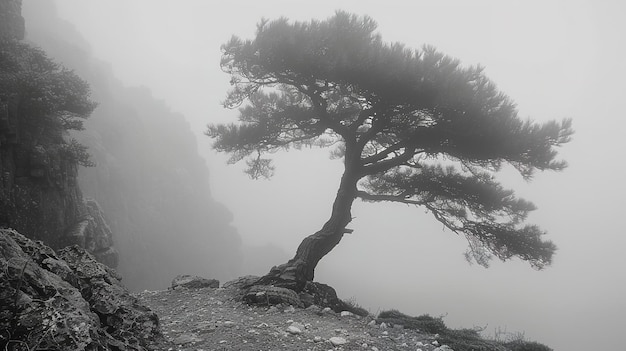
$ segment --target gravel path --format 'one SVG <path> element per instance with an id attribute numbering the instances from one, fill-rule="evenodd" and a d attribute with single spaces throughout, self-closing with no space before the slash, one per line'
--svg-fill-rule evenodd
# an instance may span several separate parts
<path id="1" fill-rule="evenodd" d="M 360 317 L 348 312 L 338 313 L 312 306 L 307 309 L 299 309 L 284 305 L 272 306 L 249 306 L 235 299 L 236 291 L 231 289 L 194 289 L 178 288 L 174 290 L 154 291 L 146 291 L 135 295 L 159 315 L 162 331 L 172 345 L 163 345 L 163 350 L 242 350 L 246 351 L 293 350 L 303 351 L 342 350 L 380 351 L 393 350 L 431 351 L 437 347 L 432 344 L 435 336 L 399 328 L 382 328 L 374 323 L 372 317 Z"/>

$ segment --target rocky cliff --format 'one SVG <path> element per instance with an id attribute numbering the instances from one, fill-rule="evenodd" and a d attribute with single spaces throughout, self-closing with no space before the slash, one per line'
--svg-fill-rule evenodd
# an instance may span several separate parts
<path id="1" fill-rule="evenodd" d="M 0 349 L 5 350 L 151 350 L 168 349 L 156 345 L 163 339 L 157 315 L 134 297 L 120 284 L 119 277 L 115 271 L 96 261 L 93 256 L 78 246 L 72 246 L 56 251 L 38 241 L 33 241 L 12 230 L 0 229 L 0 336 Z"/>
<path id="2" fill-rule="evenodd" d="M 21 14 L 22 0 L 2 0 L 0 3 L 0 37 L 6 37 L 20 40 L 24 39 L 25 27 L 24 19 Z"/>
<path id="3" fill-rule="evenodd" d="M 53 3 L 47 0 L 24 4 L 27 37 L 89 82 L 94 100 L 98 102 L 98 106 L 85 124 L 86 130 L 76 138 L 89 147 L 95 167 L 80 169 L 79 181 L 85 194 L 97 200 L 106 215 L 120 254 L 120 263 L 118 270 L 124 278 L 124 284 L 134 290 L 164 288 L 177 274 L 196 274 L 224 279 L 238 275 L 241 262 L 241 243 L 236 229 L 231 225 L 232 215 L 226 208 L 211 198 L 206 164 L 198 154 L 195 137 L 183 116 L 171 110 L 164 102 L 153 97 L 149 89 L 125 86 L 116 78 L 107 64 L 93 57 L 89 45 L 72 25 L 56 17 Z"/>
<path id="4" fill-rule="evenodd" d="M 83 118 L 87 118 L 93 107 L 87 86 L 80 78 L 48 58 L 45 52 L 23 42 L 24 20 L 20 15 L 21 1 L 9 0 L 0 0 L 0 226 L 13 228 L 31 238 L 43 241 L 55 249 L 75 244 L 88 248 L 97 258 L 113 267 L 117 265 L 117 253 L 113 246 L 112 233 L 97 225 L 97 218 L 103 216 L 93 204 L 89 208 L 78 185 L 78 168 L 84 148 L 70 137 L 69 129 L 79 129 Z"/>

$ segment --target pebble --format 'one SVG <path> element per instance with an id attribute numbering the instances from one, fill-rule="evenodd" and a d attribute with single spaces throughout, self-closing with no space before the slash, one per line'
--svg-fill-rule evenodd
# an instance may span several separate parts
<path id="1" fill-rule="evenodd" d="M 348 311 L 342 311 L 340 314 L 341 317 L 348 317 L 353 315 L 353 313 Z"/>
<path id="2" fill-rule="evenodd" d="M 313 340 L 314 342 L 318 343 L 322 341 L 323 339 L 319 336 L 315 336 Z"/>
<path id="3" fill-rule="evenodd" d="M 303 333 L 301 332 L 303 331 L 299 328 L 293 325 L 292 325 L 287 328 L 287 332 L 288 332 L 295 335 Z"/>
<path id="4" fill-rule="evenodd" d="M 330 343 L 334 346 L 338 346 L 343 345 L 347 343 L 347 341 L 345 338 L 339 337 L 331 337 L 329 340 Z"/>

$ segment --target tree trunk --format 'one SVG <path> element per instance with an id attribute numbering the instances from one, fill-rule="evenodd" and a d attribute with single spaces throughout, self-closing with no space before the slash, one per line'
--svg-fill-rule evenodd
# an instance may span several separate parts
<path id="1" fill-rule="evenodd" d="M 346 171 L 342 177 L 339 189 L 334 202 L 331 216 L 320 230 L 304 239 L 299 246 L 294 257 L 286 263 L 272 268 L 270 272 L 254 284 L 281 286 L 300 292 L 304 288 L 307 282 L 313 281 L 315 269 L 319 261 L 339 243 L 345 233 L 351 232 L 345 228 L 351 220 L 351 207 L 356 195 L 356 184 L 359 178 Z"/>

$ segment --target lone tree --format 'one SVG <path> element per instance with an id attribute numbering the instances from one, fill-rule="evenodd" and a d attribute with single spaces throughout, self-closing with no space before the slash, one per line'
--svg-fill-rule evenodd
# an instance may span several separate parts
<path id="1" fill-rule="evenodd" d="M 339 12 L 325 21 L 291 22 L 284 18 L 273 21 L 262 21 L 253 40 L 242 40 L 234 35 L 223 47 L 221 68 L 231 76 L 231 88 L 223 105 L 229 108 L 239 107 L 239 123 L 209 125 L 206 134 L 214 140 L 214 149 L 231 154 L 231 164 L 246 159 L 248 175 L 255 178 L 272 176 L 273 165 L 264 155 L 280 150 L 307 145 L 334 147 L 333 154 L 343 159 L 344 169 L 330 217 L 320 230 L 304 239 L 291 260 L 272 269 L 260 282 L 301 290 L 308 281 L 313 281 L 316 264 L 352 230 L 345 227 L 352 221 L 351 207 L 356 198 L 370 202 L 393 202 L 422 206 L 452 232 L 465 235 L 469 243 L 468 257 L 485 266 L 493 255 L 504 261 L 516 255 L 539 270 L 549 264 L 556 248 L 553 243 L 542 239 L 543 231 L 537 226 L 524 224 L 527 214 L 536 208 L 532 203 L 516 197 L 513 191 L 503 188 L 494 176 L 504 164 L 511 164 L 528 181 L 536 170 L 562 170 L 567 164 L 557 159 L 556 147 L 568 142 L 573 132 L 570 120 L 537 123 L 520 119 L 515 104 L 484 75 L 481 67 L 462 67 L 458 61 L 427 46 L 420 50 L 411 50 L 399 43 L 385 44 L 375 32 L 377 25 L 371 18 Z"/>

